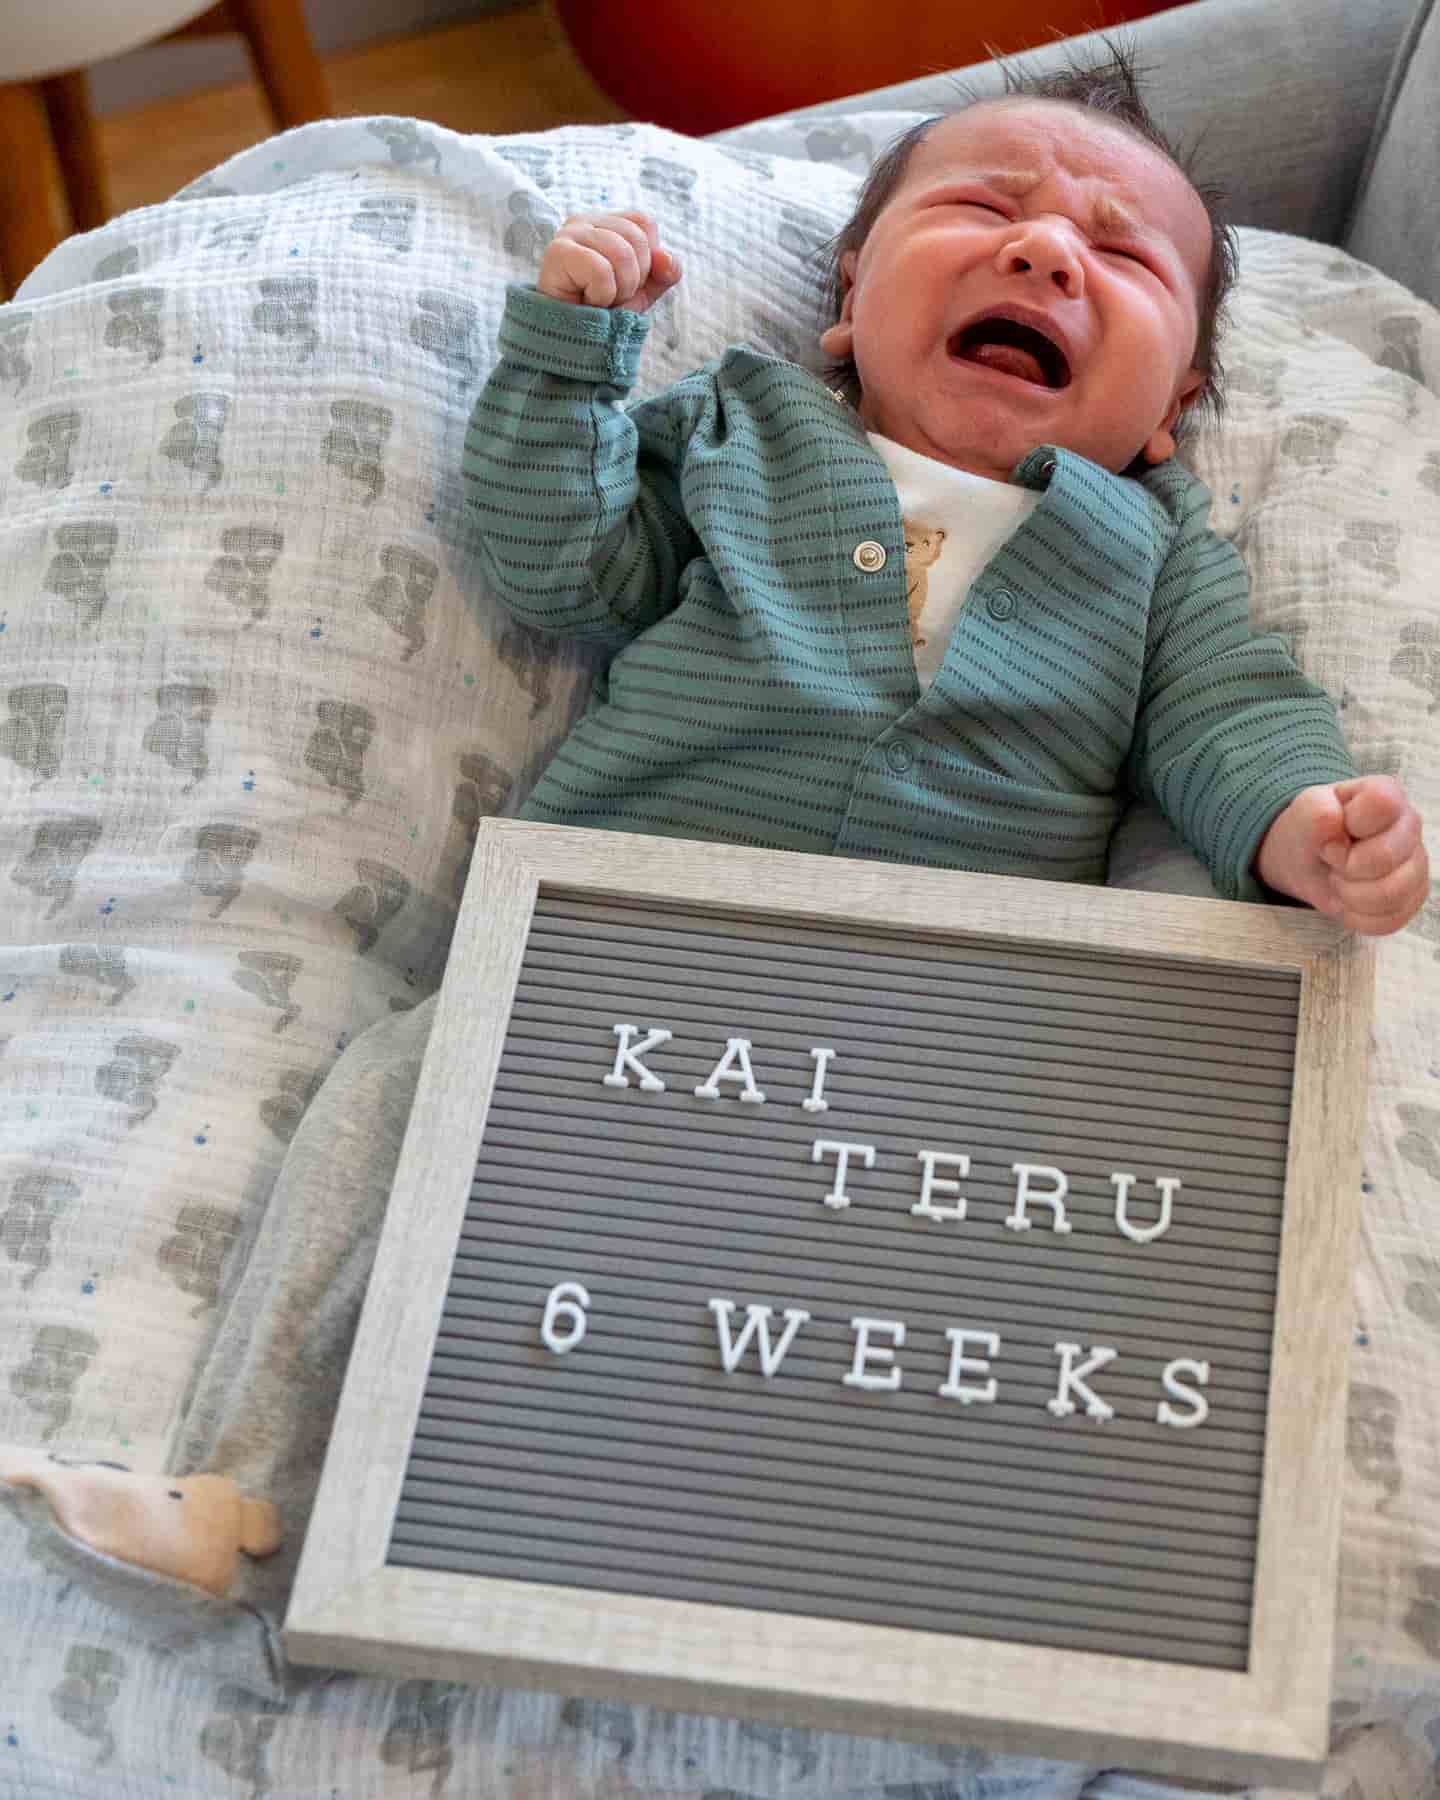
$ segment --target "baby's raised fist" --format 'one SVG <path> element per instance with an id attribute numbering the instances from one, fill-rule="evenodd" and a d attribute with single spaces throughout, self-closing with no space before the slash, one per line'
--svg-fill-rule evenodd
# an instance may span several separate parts
<path id="1" fill-rule="evenodd" d="M 657 225 L 646 213 L 578 214 L 567 219 L 545 249 L 536 282 L 539 292 L 560 301 L 606 308 L 625 307 L 641 313 L 649 309 L 681 278 L 680 264 L 673 254 L 660 245 Z"/>

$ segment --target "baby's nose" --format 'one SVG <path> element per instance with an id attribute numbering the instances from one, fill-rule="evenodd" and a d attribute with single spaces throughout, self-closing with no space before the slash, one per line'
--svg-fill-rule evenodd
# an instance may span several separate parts
<path id="1" fill-rule="evenodd" d="M 1042 220 L 1033 220 L 1024 223 L 1016 234 L 1008 239 L 1000 252 L 998 263 L 1001 273 L 1008 275 L 1033 275 L 1043 281 L 1050 280 L 1067 298 L 1078 298 L 1084 293 L 1084 269 L 1072 233 L 1061 227 Z"/>

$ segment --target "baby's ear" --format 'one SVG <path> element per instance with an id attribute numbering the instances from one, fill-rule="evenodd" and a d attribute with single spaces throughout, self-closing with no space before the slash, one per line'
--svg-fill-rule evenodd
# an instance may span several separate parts
<path id="1" fill-rule="evenodd" d="M 1175 429 L 1183 412 L 1198 400 L 1206 385 L 1207 377 L 1203 371 L 1191 368 L 1181 380 L 1170 408 L 1142 447 L 1140 454 L 1151 466 L 1166 462 L 1176 451 Z"/>
<path id="2" fill-rule="evenodd" d="M 838 361 L 845 361 L 851 356 L 854 334 L 852 321 L 854 288 L 853 279 L 857 256 L 855 251 L 846 251 L 839 260 L 844 293 L 839 320 L 821 333 L 818 346 L 828 355 Z"/>
<path id="3" fill-rule="evenodd" d="M 850 357 L 853 344 L 853 328 L 842 313 L 842 319 L 821 333 L 818 341 L 822 351 L 837 362 L 844 362 Z"/>

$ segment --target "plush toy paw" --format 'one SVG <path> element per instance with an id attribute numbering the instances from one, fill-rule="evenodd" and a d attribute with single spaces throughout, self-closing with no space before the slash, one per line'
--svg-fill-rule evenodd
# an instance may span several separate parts
<path id="1" fill-rule="evenodd" d="M 279 1513 L 272 1503 L 245 1497 L 229 1477 L 207 1474 L 179 1477 L 134 1473 L 118 1465 L 103 1463 L 68 1464 L 38 1449 L 0 1446 L 0 1481 L 42 1493 L 64 1532 L 101 1553 L 225 1597 L 241 1552 L 258 1558 L 272 1554 L 283 1541 Z"/>

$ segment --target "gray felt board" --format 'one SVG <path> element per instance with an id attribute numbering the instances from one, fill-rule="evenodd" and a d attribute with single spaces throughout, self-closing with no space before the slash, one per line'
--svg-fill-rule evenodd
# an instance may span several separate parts
<path id="1" fill-rule="evenodd" d="M 1288 972 L 784 923 L 541 893 L 529 936 L 386 1562 L 391 1564 L 902 1626 L 1243 1671 L 1247 1662 L 1300 977 Z M 762 1374 L 755 1337 L 727 1373 L 715 1299 L 729 1300 L 732 1340 L 758 1303 L 778 1344 L 788 1308 L 808 1312 L 773 1375 Z M 562 1354 L 541 1338 L 547 1297 L 560 1282 L 586 1289 L 585 1335 Z M 1178 1179 L 1169 1229 L 1142 1243 L 1117 1228 L 1115 1171 L 1133 1174 L 1128 1215 L 1138 1227 L 1159 1221 L 1160 1177 Z M 1159 1407 L 1196 1417 L 1161 1381 L 1175 1360 L 1206 1365 L 1201 1422 L 1160 1423 Z M 1005 1224 L 1017 1209 L 1017 1162 L 1064 1171 L 1067 1235 L 1054 1230 L 1053 1177 L 1032 1176 L 1025 1232 Z M 618 1024 L 674 1034 L 639 1060 L 666 1088 L 647 1092 L 619 1053 Z M 966 1206 L 964 1219 L 920 1216 L 922 1149 L 970 1156 L 969 1174 L 936 1161 L 934 1207 Z M 734 1052 L 711 1100 L 695 1096 L 737 1037 L 745 1040 L 762 1102 L 741 1101 L 743 1066 Z M 966 1342 L 962 1385 L 994 1399 L 942 1397 L 953 1355 L 947 1328 L 998 1336 Z M 852 1151 L 844 1183 L 816 1140 L 872 1146 L 873 1166 Z M 1062 1342 L 1077 1373 L 1098 1346 L 1117 1352 L 1075 1386 L 1062 1380 Z M 899 1387 L 862 1388 L 844 1377 L 897 1370 Z M 820 1046 L 835 1051 L 822 1072 L 823 1111 L 809 1110 Z M 878 1320 L 861 1359 L 855 1318 Z"/>

